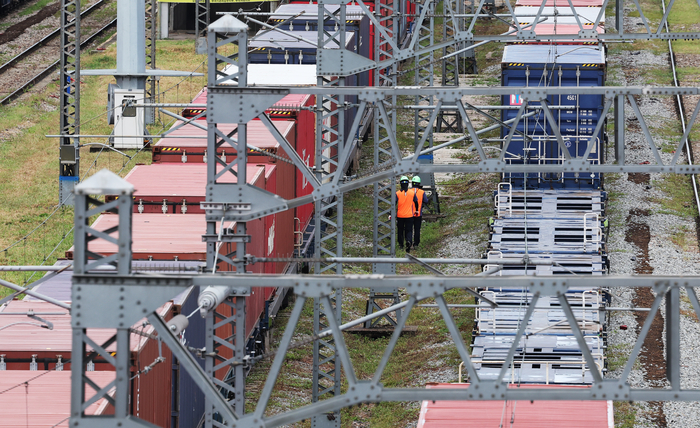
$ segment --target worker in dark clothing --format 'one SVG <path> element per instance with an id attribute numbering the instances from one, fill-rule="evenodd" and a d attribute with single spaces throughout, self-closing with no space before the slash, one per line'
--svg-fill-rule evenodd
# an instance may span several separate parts
<path id="1" fill-rule="evenodd" d="M 420 236 L 422 221 L 423 210 L 429 201 L 425 192 L 422 188 L 420 177 L 417 175 L 412 178 L 412 189 L 414 194 L 414 198 L 417 202 L 416 210 L 414 211 L 413 224 L 413 247 L 418 247 L 420 243 Z"/>
<path id="2" fill-rule="evenodd" d="M 400 176 L 400 189 L 396 193 L 394 199 L 397 209 L 396 223 L 397 225 L 397 235 L 399 247 L 404 247 L 404 239 L 406 243 L 406 252 L 410 252 L 412 244 L 413 224 L 413 215 L 418 206 L 414 193 L 409 187 L 409 179 L 405 176 Z"/>

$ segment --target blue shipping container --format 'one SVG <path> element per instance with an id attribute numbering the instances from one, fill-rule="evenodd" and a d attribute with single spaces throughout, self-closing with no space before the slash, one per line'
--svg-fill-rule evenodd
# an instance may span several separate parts
<path id="1" fill-rule="evenodd" d="M 583 95 L 567 94 L 547 97 L 547 103 L 552 109 L 556 124 L 548 123 L 543 112 L 521 120 L 516 129 L 531 138 L 526 144 L 517 132 L 508 148 L 505 158 L 511 164 L 552 164 L 561 163 L 562 154 L 553 131 L 553 125 L 558 128 L 572 157 L 581 157 L 585 154 L 589 139 L 593 136 L 596 125 L 603 112 L 603 95 Z M 516 87 L 566 86 L 579 87 L 604 86 L 606 68 L 605 53 L 594 46 L 587 47 L 564 45 L 511 45 L 505 47 L 502 63 L 502 85 Z M 527 188 L 600 188 L 600 178 L 598 174 L 585 174 L 581 176 L 575 173 L 555 174 L 532 174 L 527 176 Z M 604 140 L 604 126 L 595 137 L 595 145 L 588 158 L 592 163 L 602 163 L 601 147 Z M 517 94 L 502 95 L 502 106 L 521 106 L 523 101 Z M 525 186 L 523 173 L 506 176 L 516 187 Z M 501 117 L 504 121 L 514 118 L 518 110 L 503 110 Z M 509 128 L 501 129 L 501 137 L 508 136 Z M 540 102 L 529 102 L 529 106 L 538 107 Z"/>
<path id="2" fill-rule="evenodd" d="M 270 24 L 279 25 L 280 29 L 287 31 L 318 31 L 318 4 L 286 4 L 280 6 L 269 19 Z M 346 10 L 346 31 L 354 33 L 355 43 L 355 52 L 366 58 L 371 58 L 370 22 L 360 6 L 347 5 Z M 371 71 L 366 71 L 358 75 L 358 86 L 369 86 L 369 75 Z M 328 17 L 324 23 L 324 30 L 337 31 L 336 21 Z M 333 12 L 338 9 L 338 5 L 326 5 L 325 7 L 328 11 Z"/>

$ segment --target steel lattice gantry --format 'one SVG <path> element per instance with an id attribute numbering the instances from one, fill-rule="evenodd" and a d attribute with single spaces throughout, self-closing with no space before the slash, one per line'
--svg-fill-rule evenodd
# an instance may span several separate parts
<path id="1" fill-rule="evenodd" d="M 73 369 L 70 426 L 106 426 L 139 427 L 147 424 L 128 414 L 129 386 L 129 327 L 146 315 L 162 339 L 205 392 L 208 402 L 207 426 L 226 424 L 230 427 L 274 427 L 313 417 L 317 422 L 344 407 L 365 402 L 433 400 L 497 399 L 502 400 L 700 400 L 700 391 L 680 388 L 680 292 L 686 292 L 696 313 L 700 313 L 700 304 L 693 289 L 700 286 L 700 277 L 604 277 L 605 287 L 651 287 L 657 296 L 620 379 L 606 379 L 594 369 L 592 389 L 563 391 L 544 388 L 535 392 L 508 388 L 503 380 L 519 340 L 514 341 L 497 382 L 479 380 L 466 347 L 442 295 L 447 289 L 510 286 L 529 287 L 534 295 L 529 308 L 543 295 L 558 298 L 579 343 L 583 339 L 565 295 L 569 287 L 591 286 L 596 280 L 579 277 L 402 277 L 384 274 L 338 276 L 339 262 L 332 258 L 318 267 L 336 275 L 300 276 L 242 275 L 245 265 L 246 221 L 314 201 L 322 209 L 346 192 L 380 182 L 392 182 L 397 175 L 408 173 L 457 172 L 652 172 L 698 174 L 700 167 L 679 164 L 682 147 L 696 121 L 699 110 L 697 105 L 673 156 L 659 153 L 639 105 L 641 98 L 700 94 L 699 88 L 601 87 L 571 88 L 466 88 L 444 87 L 423 88 L 390 86 L 358 90 L 339 85 L 310 88 L 246 88 L 245 53 L 236 59 L 217 54 L 217 47 L 226 43 L 245 44 L 245 27 L 231 17 L 223 17 L 208 33 L 210 103 L 208 149 L 210 165 L 223 165 L 218 177 L 244 165 L 246 149 L 232 164 L 217 158 L 216 145 L 237 146 L 245 142 L 245 124 L 288 93 L 313 93 L 320 99 L 322 139 L 317 150 L 319 164 L 310 169 L 281 141 L 292 161 L 315 189 L 311 195 L 287 201 L 247 185 L 237 169 L 240 182 L 229 188 L 213 183 L 207 217 L 208 265 L 212 272 L 220 260 L 233 267 L 239 275 L 166 276 L 133 274 L 130 269 L 131 188 L 122 179 L 99 173 L 76 188 L 76 230 L 72 320 L 73 334 Z M 477 108 L 460 102 L 464 95 L 507 95 L 515 93 L 525 100 L 514 120 L 506 124 L 512 130 L 503 143 L 507 145 L 522 117 L 541 107 L 549 118 L 558 106 L 528 106 L 528 101 L 539 102 L 554 94 L 604 94 L 604 120 L 615 104 L 615 158 L 599 165 L 586 162 L 593 145 L 590 140 L 585 156 L 564 159 L 559 164 L 539 165 L 508 164 L 500 154 L 489 156 L 478 136 L 490 128 L 475 130 L 466 113 Z M 190 285 L 223 287 L 231 309 L 218 318 L 211 312 L 208 327 L 241 329 L 241 300 L 256 286 L 291 287 L 298 297 L 254 413 L 243 415 L 243 368 L 247 364 L 244 339 L 236 335 L 230 343 L 209 341 L 207 351 L 230 349 L 232 357 L 224 361 L 211 356 L 204 371 L 154 312 L 162 303 Z M 450 390 L 385 388 L 381 383 L 382 374 L 413 305 L 426 298 L 435 298 L 457 349 L 466 366 L 471 385 L 468 389 Z M 328 315 L 324 322 L 333 338 L 334 370 L 343 370 L 348 389 L 338 391 L 333 384 L 333 396 L 283 414 L 264 416 L 306 299 L 319 301 Z M 357 379 L 332 303 L 342 288 L 368 288 L 384 294 L 403 287 L 409 297 L 378 368 L 371 379 Z M 434 115 L 445 105 L 456 105 L 469 133 L 446 143 L 445 147 L 465 141 L 476 149 L 476 160 L 457 165 L 421 164 L 417 158 L 435 150 L 420 143 L 413 153 L 403 154 L 396 143 L 395 128 L 386 111 L 398 97 L 431 96 L 435 102 Z M 346 178 L 342 166 L 348 162 L 358 122 L 344 135 L 341 125 L 333 135 L 332 119 L 327 125 L 323 119 L 344 106 L 343 97 L 357 96 L 359 112 L 372 107 L 382 116 L 388 139 L 378 168 L 356 178 Z M 653 319 L 665 302 L 670 334 L 666 335 L 668 388 L 631 389 L 627 379 Z M 362 68 L 381 69 L 416 55 L 415 46 L 402 50 L 372 16 L 375 26 L 392 48 L 391 57 L 373 63 L 339 60 L 345 53 L 319 50 L 319 75 L 347 76 Z M 648 164 L 627 164 L 624 160 L 624 110 L 630 108 L 652 153 Z M 95 388 L 86 376 L 86 365 L 98 354 L 114 365 L 117 379 L 105 389 Z M 119 210 L 118 239 L 108 236 L 112 231 L 94 231 L 87 225 L 88 218 L 105 210 Z M 623 34 L 621 24 L 618 33 L 590 34 L 602 40 L 642 38 L 699 38 L 698 33 L 668 34 L 655 33 Z M 501 36 L 472 36 L 459 32 L 451 43 L 481 40 L 523 40 L 529 37 L 526 28 Z M 83 414 L 85 407 L 103 397 L 114 405 L 115 415 L 96 419 Z M 86 251 L 91 239 L 111 239 L 121 250 L 108 258 Z M 116 334 L 102 345 L 91 340 L 87 328 L 111 328 Z M 226 135 L 216 130 L 216 123 L 238 122 L 238 135 Z M 240 65 L 238 72 L 229 75 L 217 72 L 216 61 Z M 213 380 L 216 368 L 232 367 L 233 378 Z M 117 265 L 112 274 L 94 273 L 92 269 L 105 264 Z M 331 257 L 342 255 L 342 240 L 328 252 L 316 254 Z M 107 205 L 93 196 L 108 194 L 123 195 Z M 324 160 L 331 168 L 323 169 L 322 156 L 333 144 L 338 149 Z M 232 404 L 219 392 L 221 386 L 232 393 Z M 114 343 L 117 349 L 116 358 L 104 351 Z M 435 50 L 445 48 L 444 42 L 420 49 Z M 560 146 L 564 141 L 556 131 L 552 137 Z M 592 355 L 584 353 L 589 366 L 595 367 Z M 592 135 L 596 135 L 605 123 L 601 119 Z M 70 137 L 69 131 L 62 129 L 62 137 Z M 260 118 L 271 127 L 264 113 Z M 526 334 L 524 325 L 517 338 Z M 237 87 L 224 84 L 235 80 Z"/>
<path id="2" fill-rule="evenodd" d="M 146 67 L 152 70 L 156 70 L 156 33 L 158 18 L 158 5 L 156 0 L 146 0 L 145 19 L 145 28 L 146 40 L 145 44 L 146 54 Z M 149 75 L 146 81 L 145 88 L 145 102 L 152 104 L 157 102 L 157 83 L 158 77 L 154 75 Z M 145 124 L 153 124 L 155 120 L 155 108 L 145 108 Z"/>
<path id="3" fill-rule="evenodd" d="M 80 82 L 80 2 L 69 0 L 62 0 L 60 12 L 61 16 L 60 75 L 59 81 L 60 93 L 60 132 L 61 136 L 59 142 L 59 205 L 72 205 L 72 191 L 79 179 L 79 166 L 80 162 L 79 139 L 72 136 L 80 134 L 80 85 L 76 82 Z"/>
<path id="4" fill-rule="evenodd" d="M 316 96 L 316 129 L 321 131 L 316 133 L 315 174 L 319 183 L 329 183 L 333 171 L 339 178 L 346 169 L 345 164 L 338 161 L 346 146 L 350 147 L 355 143 L 353 134 L 346 135 L 346 112 L 349 108 L 345 95 L 329 93 Z M 326 257 L 340 257 L 343 253 L 343 194 L 315 201 L 314 217 L 314 254 L 315 258 Z M 317 402 L 326 398 L 340 395 L 341 381 L 340 362 L 337 357 L 335 337 L 314 340 L 313 347 L 312 387 L 312 401 Z M 346 45 L 346 9 L 345 5 L 335 9 L 326 7 L 322 2 L 318 2 L 318 52 L 337 46 L 343 50 Z M 314 300 L 314 311 L 313 330 L 315 335 L 324 330 L 332 323 L 341 323 L 342 315 L 342 291 L 338 290 L 326 301 Z M 318 55 L 317 60 L 317 83 L 319 87 L 336 88 L 344 88 L 346 77 L 342 74 L 334 75 L 322 72 L 324 63 L 330 60 Z M 311 424 L 315 427 L 340 427 L 340 412 L 331 412 L 327 414 L 314 415 Z M 333 272 L 342 275 L 342 264 L 315 262 L 314 273 L 318 275 Z"/>
<path id="5" fill-rule="evenodd" d="M 195 52 L 198 54 L 203 54 L 207 53 L 207 29 L 210 22 L 210 0 L 195 0 L 195 35 L 196 39 L 195 44 Z"/>
<path id="6" fill-rule="evenodd" d="M 394 177 L 373 183 L 373 257 L 387 256 L 394 257 L 396 253 L 396 222 L 395 218 L 396 204 L 394 198 L 396 186 Z M 397 122 L 396 97 L 383 99 L 373 111 L 374 171 L 380 171 L 393 167 L 392 154 L 398 148 L 394 131 Z M 392 59 L 395 48 L 399 44 L 397 2 L 375 0 L 375 16 L 384 32 L 375 32 L 374 48 L 380 60 Z M 398 83 L 397 78 L 398 62 L 390 62 L 386 67 L 373 69 L 375 86 L 395 87 Z M 382 309 L 378 302 L 387 301 L 391 304 L 399 303 L 398 289 L 384 295 L 371 288 L 367 303 L 366 315 Z M 372 267 L 373 273 L 394 274 L 396 270 L 394 264 L 383 264 L 373 263 Z M 384 321 L 392 325 L 396 324 L 395 318 L 387 315 L 366 322 L 364 327 L 372 327 Z"/>

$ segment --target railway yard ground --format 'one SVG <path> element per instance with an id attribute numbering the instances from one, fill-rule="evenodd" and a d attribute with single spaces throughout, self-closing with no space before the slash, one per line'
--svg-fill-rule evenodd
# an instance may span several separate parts
<path id="1" fill-rule="evenodd" d="M 0 265 L 53 264 L 72 244 L 73 209 L 56 209 L 58 164 L 56 139 L 44 137 L 58 132 L 58 78 L 51 78 L 8 105 L 0 106 L 0 251 Z M 699 222 L 690 177 L 658 174 L 618 174 L 605 176 L 610 226 L 608 242 L 611 274 L 700 274 L 698 242 Z M 488 217 L 492 215 L 492 194 L 499 177 L 484 174 L 440 176 L 441 209 L 445 217 L 424 225 L 422 244 L 415 256 L 479 258 L 486 249 Z M 382 381 L 387 387 L 420 386 L 428 382 L 456 382 L 459 357 L 436 308 L 415 308 L 407 324 L 416 327 L 415 336 L 401 337 Z M 672 85 L 666 41 L 613 44 L 608 48 L 608 85 Z M 688 427 L 700 425 L 700 403 L 619 402 L 615 404 L 616 427 Z M 290 351 L 269 412 L 285 411 L 311 399 L 312 347 L 308 345 Z M 372 254 L 371 218 L 372 190 L 369 186 L 346 195 L 344 240 L 347 256 L 367 256 Z M 365 405 L 343 410 L 343 427 L 415 427 L 420 407 L 418 402 Z M 630 352 L 645 317 L 645 313 L 613 312 L 610 321 L 607 377 L 619 376 L 624 356 Z M 665 369 L 663 343 L 664 327 L 662 311 L 632 372 L 633 386 L 663 385 Z M 640 107 L 653 126 L 651 131 L 665 161 L 672 157 L 669 137 L 680 133 L 674 100 L 669 97 L 647 98 Z M 81 132 L 88 134 L 110 133 L 105 114 L 107 77 L 83 77 L 81 82 L 83 118 Z M 683 366 L 683 386 L 700 388 L 700 325 L 686 297 L 686 311 L 682 315 Z M 150 151 L 128 151 L 129 158 L 108 150 L 91 151 L 86 147 L 81 150 L 82 177 L 107 167 L 123 176 L 137 163 L 150 163 Z M 158 68 L 205 71 L 204 56 L 193 56 L 193 40 L 158 41 Z M 346 332 L 345 336 L 358 376 L 369 376 L 376 367 L 389 338 L 371 339 Z M 697 86 L 700 81 L 700 52 L 690 42 L 674 42 L 681 86 Z M 164 78 L 159 82 L 164 101 L 188 102 L 205 83 L 204 78 L 184 79 Z M 477 77 L 463 77 L 463 84 L 498 84 L 500 48 L 477 50 L 480 73 Z M 641 135 L 632 113 L 628 111 L 628 163 L 640 163 L 652 156 Z M 648 307 L 653 297 L 647 289 L 615 292 L 612 305 L 620 307 Z M 83 51 L 83 68 L 109 68 L 114 66 L 114 44 L 103 50 Z M 343 297 L 344 322 L 364 315 L 366 293 L 346 292 Z M 256 364 L 248 379 L 248 402 L 252 404 L 262 388 L 270 358 Z M 466 343 L 471 339 L 473 309 L 455 309 L 453 313 Z M 307 304 L 296 337 L 300 339 L 312 332 L 312 304 Z M 672 17 L 670 23 L 696 32 L 700 17 Z M 282 311 L 275 321 L 272 343 L 281 336 L 289 311 Z M 473 299 L 455 290 L 447 294 L 449 303 L 473 303 Z M 372 141 L 365 142 L 360 169 L 371 166 Z M 470 274 L 476 268 L 449 266 L 443 268 L 447 274 Z M 472 154 L 460 149 L 443 152 L 439 155 L 457 160 Z M 7 280 L 21 284 L 33 279 L 29 273 L 6 275 Z M 695 154 L 700 153 L 700 132 L 694 131 L 690 136 Z M 347 266 L 347 273 L 371 273 L 371 266 Z M 426 273 L 418 266 L 399 266 L 399 273 Z M 0 31 L 5 31 L 21 19 L 12 17 L 0 22 Z M 401 143 L 409 147 L 413 142 L 412 127 L 401 136 Z M 9 92 L 8 76 L 0 75 L 0 92 Z M 691 114 L 698 99 L 686 99 L 685 114 Z M 165 116 L 152 133 L 168 127 Z M 22 44 L 20 36 L 2 45 Z M 486 97 L 479 103 L 499 103 Z M 408 113 L 402 113 L 400 121 L 408 122 Z M 309 427 L 309 420 L 294 426 Z M 8 59 L 4 52 L 0 57 L 2 64 Z M 54 26 L 55 15 L 47 18 Z M 35 23 L 37 29 L 48 23 Z"/>

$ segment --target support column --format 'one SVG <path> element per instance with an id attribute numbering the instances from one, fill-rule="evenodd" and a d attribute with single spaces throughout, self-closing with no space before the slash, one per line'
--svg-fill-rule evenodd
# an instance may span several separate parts
<path id="1" fill-rule="evenodd" d="M 195 0 L 195 32 L 196 36 L 195 45 L 195 54 L 203 54 L 207 53 L 207 28 L 210 22 L 210 0 Z"/>
<path id="2" fill-rule="evenodd" d="M 414 57 L 415 79 L 416 86 L 425 86 L 430 87 L 434 86 L 434 75 L 433 52 L 418 54 Z M 417 109 L 415 113 L 414 132 L 414 146 L 417 150 L 424 133 L 430 132 L 423 146 L 430 149 L 433 145 L 432 126 L 436 125 L 431 123 L 433 109 Z M 428 1 L 420 7 L 428 8 L 427 13 L 429 17 L 424 20 L 419 19 L 415 30 L 418 34 L 418 41 L 416 45 L 416 49 L 434 44 L 434 29 L 435 1 Z M 429 192 L 433 207 L 439 214 L 439 203 L 437 190 L 435 185 L 434 174 L 430 173 L 422 173 L 420 177 L 425 191 Z M 446 121 L 450 123 L 450 130 L 445 129 L 445 132 L 462 132 L 455 130 L 458 122 L 460 127 L 462 122 L 459 111 L 449 112 L 438 112 L 437 126 Z M 458 70 L 458 64 L 455 56 L 447 60 L 453 61 L 449 68 L 443 63 L 443 85 L 445 86 L 445 79 L 449 73 L 450 85 L 458 86 L 459 75 Z M 416 105 L 434 106 L 436 104 L 434 96 L 416 96 L 415 101 Z M 433 164 L 433 153 L 419 157 L 419 163 Z M 451 30 L 454 35 L 454 22 L 449 18 L 444 18 L 444 28 L 451 24 Z M 452 12 L 453 6 L 450 0 L 443 2 L 445 10 Z"/>
<path id="3" fill-rule="evenodd" d="M 169 37 L 170 21 L 170 11 L 171 3 L 160 3 L 159 6 L 158 19 L 159 17 L 159 39 L 166 39 Z"/>
<path id="4" fill-rule="evenodd" d="M 615 98 L 615 109 L 614 130 L 615 136 L 614 140 L 615 154 L 616 161 L 618 165 L 625 165 L 625 125 L 626 127 L 625 118 L 625 95 L 617 95 Z"/>
<path id="5" fill-rule="evenodd" d="M 59 140 L 59 205 L 74 205 L 73 197 L 71 192 L 79 180 L 80 175 L 79 164 L 80 158 L 79 143 L 79 137 L 73 137 L 69 135 L 79 135 L 80 129 L 80 3 L 73 0 L 61 0 L 61 32 L 60 85 L 60 134 L 63 135 Z"/>
<path id="6" fill-rule="evenodd" d="M 671 287 L 665 296 L 666 302 L 666 311 L 665 315 L 666 327 L 666 375 L 672 390 L 680 390 L 681 386 L 681 375 L 680 370 L 681 364 L 680 345 L 681 341 L 680 332 L 680 319 L 681 315 L 680 310 L 681 306 L 680 295 L 680 289 L 677 287 Z"/>
<path id="7" fill-rule="evenodd" d="M 338 160 L 346 142 L 345 127 L 345 95 L 329 95 L 317 96 L 316 115 L 316 140 L 316 176 L 321 183 L 328 182 L 334 174 L 344 174 L 343 167 Z M 314 258 L 342 257 L 343 211 L 343 194 L 332 198 L 326 198 L 315 202 Z M 341 369 L 333 338 L 330 337 L 314 341 L 313 354 L 312 393 L 312 402 L 316 402 L 332 396 L 339 396 L 341 391 Z M 318 49 L 338 47 L 343 50 L 346 45 L 346 6 L 343 2 L 338 9 L 326 10 L 323 0 L 318 2 Z M 332 317 L 340 324 L 342 295 L 339 289 L 331 299 L 334 308 L 325 308 L 317 298 L 314 302 L 314 335 L 328 327 L 328 318 Z M 312 427 L 340 428 L 340 411 L 312 416 Z M 314 266 L 314 274 L 332 273 L 342 275 L 342 264 L 316 262 Z M 345 77 L 326 77 L 318 75 L 317 86 L 345 86 Z M 335 29 L 324 30 L 327 18 L 335 22 Z"/>
<path id="8" fill-rule="evenodd" d="M 247 87 L 247 26 L 228 14 L 209 26 L 204 45 L 208 52 L 208 103 L 211 107 L 207 116 L 207 191 L 206 202 L 212 203 L 206 214 L 207 272 L 233 271 L 238 275 L 246 274 L 246 246 L 250 239 L 243 215 L 253 209 L 256 199 L 247 182 L 247 123 L 249 119 L 243 114 L 236 115 L 226 114 L 232 111 L 229 99 L 219 98 L 219 102 L 213 102 L 218 90 L 228 83 L 227 76 L 217 74 L 224 66 L 235 65 L 238 71 L 234 75 L 240 88 Z M 247 299 L 228 286 L 210 286 L 201 291 L 198 302 L 206 313 L 205 362 L 206 372 L 213 384 L 218 387 L 236 414 L 241 415 L 245 414 L 245 401 L 246 333 L 245 316 Z M 205 428 L 226 426 L 213 417 L 218 410 L 216 401 L 207 396 L 205 403 Z M 239 55 L 231 58 L 217 54 L 217 48 L 231 44 L 238 48 Z M 218 129 L 219 123 L 237 123 L 235 133 L 224 133 Z M 236 152 L 236 157 L 223 158 L 220 148 Z M 227 179 L 230 173 L 237 177 L 234 183 Z M 220 171 L 224 176 L 217 175 L 217 165 Z"/>
<path id="9" fill-rule="evenodd" d="M 396 184 L 394 178 L 374 183 L 373 190 L 373 257 L 396 257 L 396 237 L 395 200 Z M 397 119 L 396 110 L 397 96 L 392 96 L 384 101 L 385 118 L 378 107 L 374 109 L 373 137 L 374 143 L 374 169 L 379 170 L 392 168 L 394 164 L 390 137 L 395 135 Z M 399 44 L 397 29 L 398 28 L 396 2 L 392 0 L 384 2 L 377 0 L 375 4 L 375 13 L 376 17 L 391 39 L 386 41 L 378 30 L 375 39 L 375 51 L 379 56 L 378 60 L 392 59 L 394 53 L 390 41 Z M 387 301 L 387 307 L 400 302 L 397 288 L 390 293 L 370 289 L 366 310 L 367 316 L 384 308 L 378 302 Z M 374 69 L 374 81 L 377 86 L 397 87 L 397 61 L 384 69 Z M 375 327 L 381 323 L 395 326 L 400 316 L 400 309 L 393 316 L 389 314 L 366 321 L 365 328 Z M 373 273 L 391 275 L 396 274 L 396 264 L 372 263 Z"/>
<path id="10" fill-rule="evenodd" d="M 156 70 L 156 31 L 158 19 L 158 7 L 157 0 L 146 0 L 145 19 L 145 29 L 146 41 L 145 45 L 146 59 L 146 67 L 152 70 Z M 152 104 L 156 102 L 156 88 L 157 76 L 149 76 L 146 81 L 145 88 L 145 104 Z M 155 108 L 146 108 L 144 116 L 145 124 L 151 124 L 155 122 Z"/>

